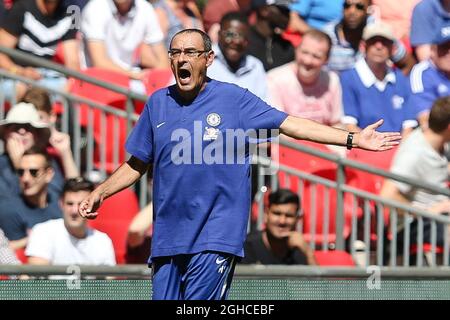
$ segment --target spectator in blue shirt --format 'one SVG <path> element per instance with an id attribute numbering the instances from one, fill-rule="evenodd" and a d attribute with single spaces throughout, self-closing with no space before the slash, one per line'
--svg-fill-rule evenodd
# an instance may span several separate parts
<path id="1" fill-rule="evenodd" d="M 19 196 L 21 192 L 19 180 L 16 174 L 16 170 L 20 163 L 21 158 L 26 150 L 32 147 L 45 148 L 49 145 L 51 134 L 50 125 L 45 121 L 40 119 L 40 115 L 33 104 L 21 102 L 10 109 L 5 119 L 0 120 L 0 139 L 2 139 L 5 145 L 5 153 L 0 155 L 0 197 L 12 197 Z M 58 194 L 62 190 L 64 179 L 64 173 L 57 160 L 53 158 L 51 163 L 54 173 L 53 177 L 48 188 Z M 60 146 L 63 141 L 59 139 L 51 140 L 55 147 Z M 27 94 L 27 101 L 31 101 L 38 102 L 32 96 Z M 68 155 L 64 154 L 62 159 Z M 58 148 L 55 150 L 65 150 Z"/>
<path id="2" fill-rule="evenodd" d="M 422 128 L 427 128 L 429 112 L 435 100 L 450 95 L 450 33 L 444 30 L 450 30 L 450 21 L 442 26 L 435 31 L 435 37 L 431 46 L 431 54 L 430 59 L 421 62 L 414 67 L 410 75 L 410 79 L 412 94 L 409 101 L 409 105 L 415 116 L 418 120 Z"/>
<path id="3" fill-rule="evenodd" d="M 399 71 L 389 67 L 388 61 L 392 52 L 394 36 L 387 24 L 377 23 L 366 26 L 363 35 L 362 51 L 366 56 L 357 61 L 354 68 L 341 73 L 341 81 L 343 94 L 344 116 L 343 123 L 347 124 L 347 129 L 351 131 L 358 131 L 374 121 L 381 118 L 385 119 L 384 124 L 380 127 L 380 131 L 400 131 L 404 129 L 411 130 L 417 123 L 412 118 L 412 112 L 408 113 L 406 107 L 409 91 L 407 78 Z"/>
<path id="4" fill-rule="evenodd" d="M 225 299 L 232 280 L 236 260 L 244 256 L 243 246 L 246 235 L 250 202 L 250 161 L 249 142 L 252 130 L 277 130 L 294 138 L 380 151 L 387 150 L 398 144 L 399 133 L 380 133 L 374 130 L 381 125 L 382 120 L 355 134 L 323 125 L 310 120 L 293 117 L 271 107 L 247 90 L 234 85 L 206 78 L 206 70 L 213 63 L 214 53 L 211 49 L 211 41 L 207 34 L 197 29 L 187 29 L 178 33 L 172 38 L 169 54 L 176 84 L 155 92 L 149 99 L 125 146 L 132 157 L 102 183 L 81 203 L 79 213 L 86 218 L 95 218 L 103 200 L 134 183 L 145 173 L 152 162 L 154 170 L 154 227 L 152 243 L 152 253 L 149 263 L 153 264 L 153 299 Z"/>
<path id="5" fill-rule="evenodd" d="M 446 28 L 450 23 L 450 0 L 423 0 L 417 4 L 413 11 L 411 25 L 410 42 L 419 61 L 423 61 L 429 59 L 431 55 L 431 46 L 434 42 L 436 31 L 444 27 L 443 31 L 450 32 L 450 28 Z"/>
<path id="6" fill-rule="evenodd" d="M 62 217 L 58 202 L 59 194 L 49 192 L 48 186 L 54 174 L 49 155 L 41 149 L 36 147 L 32 147 L 26 151 L 21 158 L 19 166 L 16 171 L 20 181 L 20 185 L 22 193 L 20 197 L 0 197 L 0 227 L 10 241 L 11 245 L 14 249 L 19 249 L 25 247 L 27 242 L 29 232 L 34 225 L 52 219 L 57 219 Z"/>
<path id="7" fill-rule="evenodd" d="M 326 24 L 333 21 L 342 19 L 342 7 L 344 0 L 302 0 L 300 1 L 296 1 L 290 5 L 291 13 L 290 30 L 302 34 L 311 28 L 320 29 Z"/>

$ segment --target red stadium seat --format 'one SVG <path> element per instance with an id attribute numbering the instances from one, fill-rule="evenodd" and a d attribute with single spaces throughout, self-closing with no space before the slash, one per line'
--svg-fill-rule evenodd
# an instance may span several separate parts
<path id="1" fill-rule="evenodd" d="M 54 61 L 52 62 L 58 63 L 64 65 L 65 61 L 64 56 L 64 49 L 62 43 L 63 42 L 58 42 L 58 43 L 56 46 L 55 54 L 52 59 Z"/>
<path id="2" fill-rule="evenodd" d="M 96 146 L 97 146 L 94 151 L 94 166 L 98 169 L 102 169 L 101 154 L 101 145 L 105 144 L 105 171 L 109 173 L 113 172 L 121 163 L 125 161 L 126 155 L 125 144 L 127 136 L 126 125 L 127 120 L 124 118 L 117 117 L 113 115 L 107 115 L 105 119 L 105 140 L 102 140 L 101 122 L 100 117 L 95 119 L 94 128 L 94 138 Z M 117 143 L 118 153 L 117 164 L 114 158 L 114 154 Z"/>
<path id="3" fill-rule="evenodd" d="M 336 191 L 333 189 L 329 189 L 329 223 L 328 234 L 324 228 L 324 223 L 326 215 L 325 197 L 327 190 L 323 185 L 317 184 L 316 191 L 316 198 L 312 199 L 312 190 L 311 183 L 307 181 L 303 181 L 302 207 L 304 211 L 303 227 L 303 231 L 305 238 L 308 242 L 313 240 L 317 244 L 321 244 L 325 242 L 331 243 L 335 243 L 336 239 Z M 279 146 L 279 153 L 272 154 L 274 161 L 278 160 L 280 164 L 330 180 L 336 181 L 337 166 L 334 162 L 297 151 L 287 147 Z M 344 195 L 344 228 L 343 233 L 345 239 L 350 235 L 351 227 L 351 219 L 353 203 L 350 195 Z M 281 188 L 288 188 L 295 192 L 298 192 L 299 186 L 299 179 L 292 175 L 286 183 L 286 176 L 284 172 L 279 172 L 278 176 Z M 298 141 L 299 144 L 314 148 L 327 153 L 333 153 L 330 149 L 324 145 L 306 141 Z M 312 226 L 313 216 L 312 207 L 314 203 L 316 209 L 315 226 L 314 231 Z M 350 174 L 346 176 L 346 184 L 352 184 L 354 179 L 354 175 Z M 359 208 L 356 213 L 358 217 L 362 214 Z"/>
<path id="4" fill-rule="evenodd" d="M 172 82 L 173 76 L 171 69 L 148 69 L 145 74 L 145 78 L 143 79 L 143 83 L 146 89 L 146 93 L 149 97 L 151 95 L 156 91 L 167 86 Z M 142 112 L 145 103 L 138 100 L 135 104 L 135 112 L 139 114 Z"/>
<path id="5" fill-rule="evenodd" d="M 314 254 L 316 261 L 319 266 L 357 266 L 353 260 L 351 255 L 344 251 L 334 250 L 332 251 L 315 251 Z"/>
<path id="6" fill-rule="evenodd" d="M 359 149 L 353 149 L 348 153 L 347 158 L 353 160 L 358 161 L 377 168 L 385 170 L 389 170 L 394 156 L 398 148 L 394 148 L 388 151 L 380 152 L 372 152 Z M 346 171 L 356 176 L 356 183 L 355 181 L 357 187 L 366 191 L 377 194 L 380 192 L 384 179 L 385 178 L 365 172 L 355 169 L 351 168 Z"/>
<path id="7" fill-rule="evenodd" d="M 282 38 L 283 38 L 291 43 L 294 48 L 295 48 L 300 44 L 302 39 L 302 35 L 296 32 L 292 32 L 292 31 L 288 29 L 282 33 Z"/>
<path id="8" fill-rule="evenodd" d="M 373 167 L 389 171 L 394 156 L 398 148 L 394 148 L 390 150 L 382 152 L 372 152 L 359 149 L 353 149 L 348 153 L 347 158 L 353 160 L 364 163 Z M 374 194 L 379 194 L 384 182 L 384 177 L 359 170 L 351 168 L 347 168 L 346 174 L 356 176 L 353 185 L 355 187 Z M 370 237 L 371 241 L 376 241 L 377 237 L 377 220 L 375 203 L 370 202 L 371 217 L 370 228 Z M 389 208 L 385 207 L 383 212 L 384 220 L 384 225 L 385 227 L 389 225 Z M 362 202 L 360 205 L 363 206 Z"/>
<path id="9" fill-rule="evenodd" d="M 101 139 L 102 133 L 101 116 L 102 112 L 96 108 L 93 115 L 93 129 L 95 142 L 94 159 L 94 164 L 97 169 L 102 169 L 100 161 L 101 157 L 100 153 L 101 151 L 99 146 L 105 144 L 106 156 L 106 162 L 105 166 L 106 172 L 110 173 L 116 168 L 116 164 L 114 160 L 114 145 L 118 140 L 119 155 L 117 163 L 124 162 L 126 154 L 123 146 L 126 139 L 126 119 L 120 118 L 118 126 L 114 130 L 114 124 L 117 117 L 111 114 L 106 114 L 105 141 Z M 103 104 L 124 110 L 126 107 L 126 97 L 122 94 L 108 90 L 86 82 L 76 79 L 70 79 L 70 83 L 69 87 L 72 94 L 87 98 Z M 107 81 L 128 89 L 129 83 L 128 77 L 120 73 L 108 70 L 97 68 L 88 68 L 82 72 L 96 78 Z M 88 110 L 91 108 L 85 104 L 80 104 L 80 125 L 87 128 L 88 122 Z"/>
<path id="10" fill-rule="evenodd" d="M 134 192 L 130 189 L 126 189 L 104 201 L 99 210 L 99 214 L 97 218 L 88 222 L 91 227 L 108 234 L 113 242 L 117 263 L 122 265 L 125 261 L 127 235 L 128 233 L 128 228 L 133 218 L 139 210 L 139 206 L 137 198 Z"/>
<path id="11" fill-rule="evenodd" d="M 146 90 L 147 95 L 150 95 L 157 90 L 167 86 L 172 82 L 173 76 L 172 70 L 168 68 L 169 69 L 151 69 L 146 71 L 146 76 L 143 80 Z"/>
<path id="12" fill-rule="evenodd" d="M 337 166 L 334 162 L 311 155 L 280 145 L 278 147 L 278 153 L 275 148 L 272 147 L 272 159 L 279 162 L 281 164 L 298 170 L 317 175 L 328 179 L 335 180 Z M 286 182 L 286 174 L 283 172 L 279 172 L 278 175 L 281 187 L 288 188 L 295 192 L 298 190 L 298 178 L 291 176 L 288 181 L 289 185 Z M 322 151 L 331 154 L 332 152 L 324 145 L 306 141 L 295 141 L 296 143 Z"/>
<path id="13" fill-rule="evenodd" d="M 126 108 L 126 98 L 123 94 L 115 92 L 75 78 L 69 78 L 69 92 L 75 95 L 86 98 L 97 102 L 103 104 L 125 110 Z M 125 75 L 114 71 L 97 68 L 88 68 L 83 71 L 85 75 L 117 85 L 127 89 L 129 88 L 129 78 Z M 86 126 L 89 106 L 82 104 L 80 106 L 80 117 L 81 125 Z"/>
<path id="14" fill-rule="evenodd" d="M 432 245 L 429 243 L 423 243 L 423 252 L 432 252 Z M 418 251 L 418 246 L 415 244 L 410 246 L 410 254 L 416 254 Z M 435 251 L 436 249 L 436 254 L 440 254 L 444 252 L 444 251 L 443 247 L 437 246 L 436 245 Z"/>
<path id="15" fill-rule="evenodd" d="M 304 181 L 303 194 L 301 199 L 303 212 L 304 212 L 303 223 L 303 232 L 305 240 L 309 242 L 314 241 L 317 246 L 326 242 L 329 244 L 336 242 L 336 227 L 337 197 L 335 189 L 326 189 L 323 185 L 316 184 L 315 199 L 313 196 L 313 187 L 309 181 Z M 343 233 L 345 240 L 350 235 L 351 229 L 352 205 L 352 198 L 347 193 L 344 197 L 344 228 Z M 325 230 L 325 223 L 327 215 L 326 200 L 326 193 L 329 190 L 328 205 L 328 230 Z M 357 210 L 356 215 L 360 216 L 361 214 L 360 210 Z M 315 228 L 313 225 L 314 217 L 315 219 Z M 315 208 L 315 215 L 314 216 L 313 205 Z"/>
<path id="16" fill-rule="evenodd" d="M 25 248 L 19 248 L 21 249 L 17 249 L 15 252 L 16 255 L 19 260 L 20 261 L 24 264 L 28 263 L 28 258 L 25 254 Z"/>

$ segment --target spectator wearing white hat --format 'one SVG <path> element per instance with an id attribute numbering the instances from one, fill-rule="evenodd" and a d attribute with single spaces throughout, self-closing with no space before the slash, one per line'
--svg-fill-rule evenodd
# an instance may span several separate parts
<path id="1" fill-rule="evenodd" d="M 16 169 L 19 167 L 21 159 L 26 150 L 34 146 L 45 149 L 49 142 L 51 131 L 48 124 L 40 120 L 40 117 L 34 105 L 27 103 L 19 103 L 11 108 L 5 119 L 0 121 L 0 138 L 5 144 L 5 153 L 0 156 L 0 197 L 7 197 L 16 196 L 20 194 L 19 180 L 16 174 Z M 49 188 L 57 193 L 61 192 L 64 181 L 64 175 L 58 163 L 53 159 L 51 165 L 54 170 L 55 174 L 50 183 Z"/>
<path id="2" fill-rule="evenodd" d="M 360 50 L 364 56 L 358 60 L 353 68 L 341 73 L 341 81 L 343 96 L 344 114 L 343 123 L 347 125 L 348 130 L 357 132 L 375 119 L 386 119 L 379 131 L 395 131 L 408 130 L 417 125 L 412 112 L 408 112 L 406 102 L 409 96 L 408 79 L 397 69 L 393 69 L 388 62 L 392 52 L 395 38 L 389 26 L 383 23 L 373 23 L 364 28 Z"/>
<path id="3" fill-rule="evenodd" d="M 49 146 L 47 146 L 47 151 L 51 157 L 54 157 L 62 167 L 66 179 L 78 177 L 79 175 L 79 171 L 74 159 L 71 146 L 70 136 L 66 133 L 58 131 L 56 127 L 58 126 L 58 117 L 54 111 L 48 91 L 44 89 L 36 87 L 32 87 L 26 92 L 22 102 L 31 103 L 36 109 L 40 117 L 41 121 L 48 124 L 51 132 L 49 140 Z"/>

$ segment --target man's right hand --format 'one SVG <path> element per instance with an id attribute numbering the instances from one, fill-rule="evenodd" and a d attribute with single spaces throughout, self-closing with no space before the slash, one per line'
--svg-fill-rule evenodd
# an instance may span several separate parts
<path id="1" fill-rule="evenodd" d="M 103 201 L 103 198 L 100 193 L 95 191 L 91 192 L 89 196 L 81 202 L 78 212 L 79 212 L 80 216 L 86 219 L 94 219 L 97 217 L 98 213 L 98 209 L 101 205 Z"/>
<path id="2" fill-rule="evenodd" d="M 289 248 L 294 249 L 298 249 L 303 250 L 305 243 L 305 242 L 301 234 L 302 233 L 300 233 L 296 231 L 292 231 L 289 236 L 288 240 L 288 244 Z"/>
<path id="3" fill-rule="evenodd" d="M 19 167 L 19 164 L 22 157 L 25 151 L 25 148 L 23 144 L 19 134 L 13 131 L 7 139 L 6 144 L 6 149 L 10 158 L 11 161 L 16 169 Z"/>

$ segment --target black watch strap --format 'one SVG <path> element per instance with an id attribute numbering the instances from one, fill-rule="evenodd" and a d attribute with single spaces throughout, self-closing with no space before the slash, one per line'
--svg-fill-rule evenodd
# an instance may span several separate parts
<path id="1" fill-rule="evenodd" d="M 354 132 L 349 132 L 347 138 L 346 146 L 348 150 L 351 150 L 353 147 L 353 142 Z"/>

